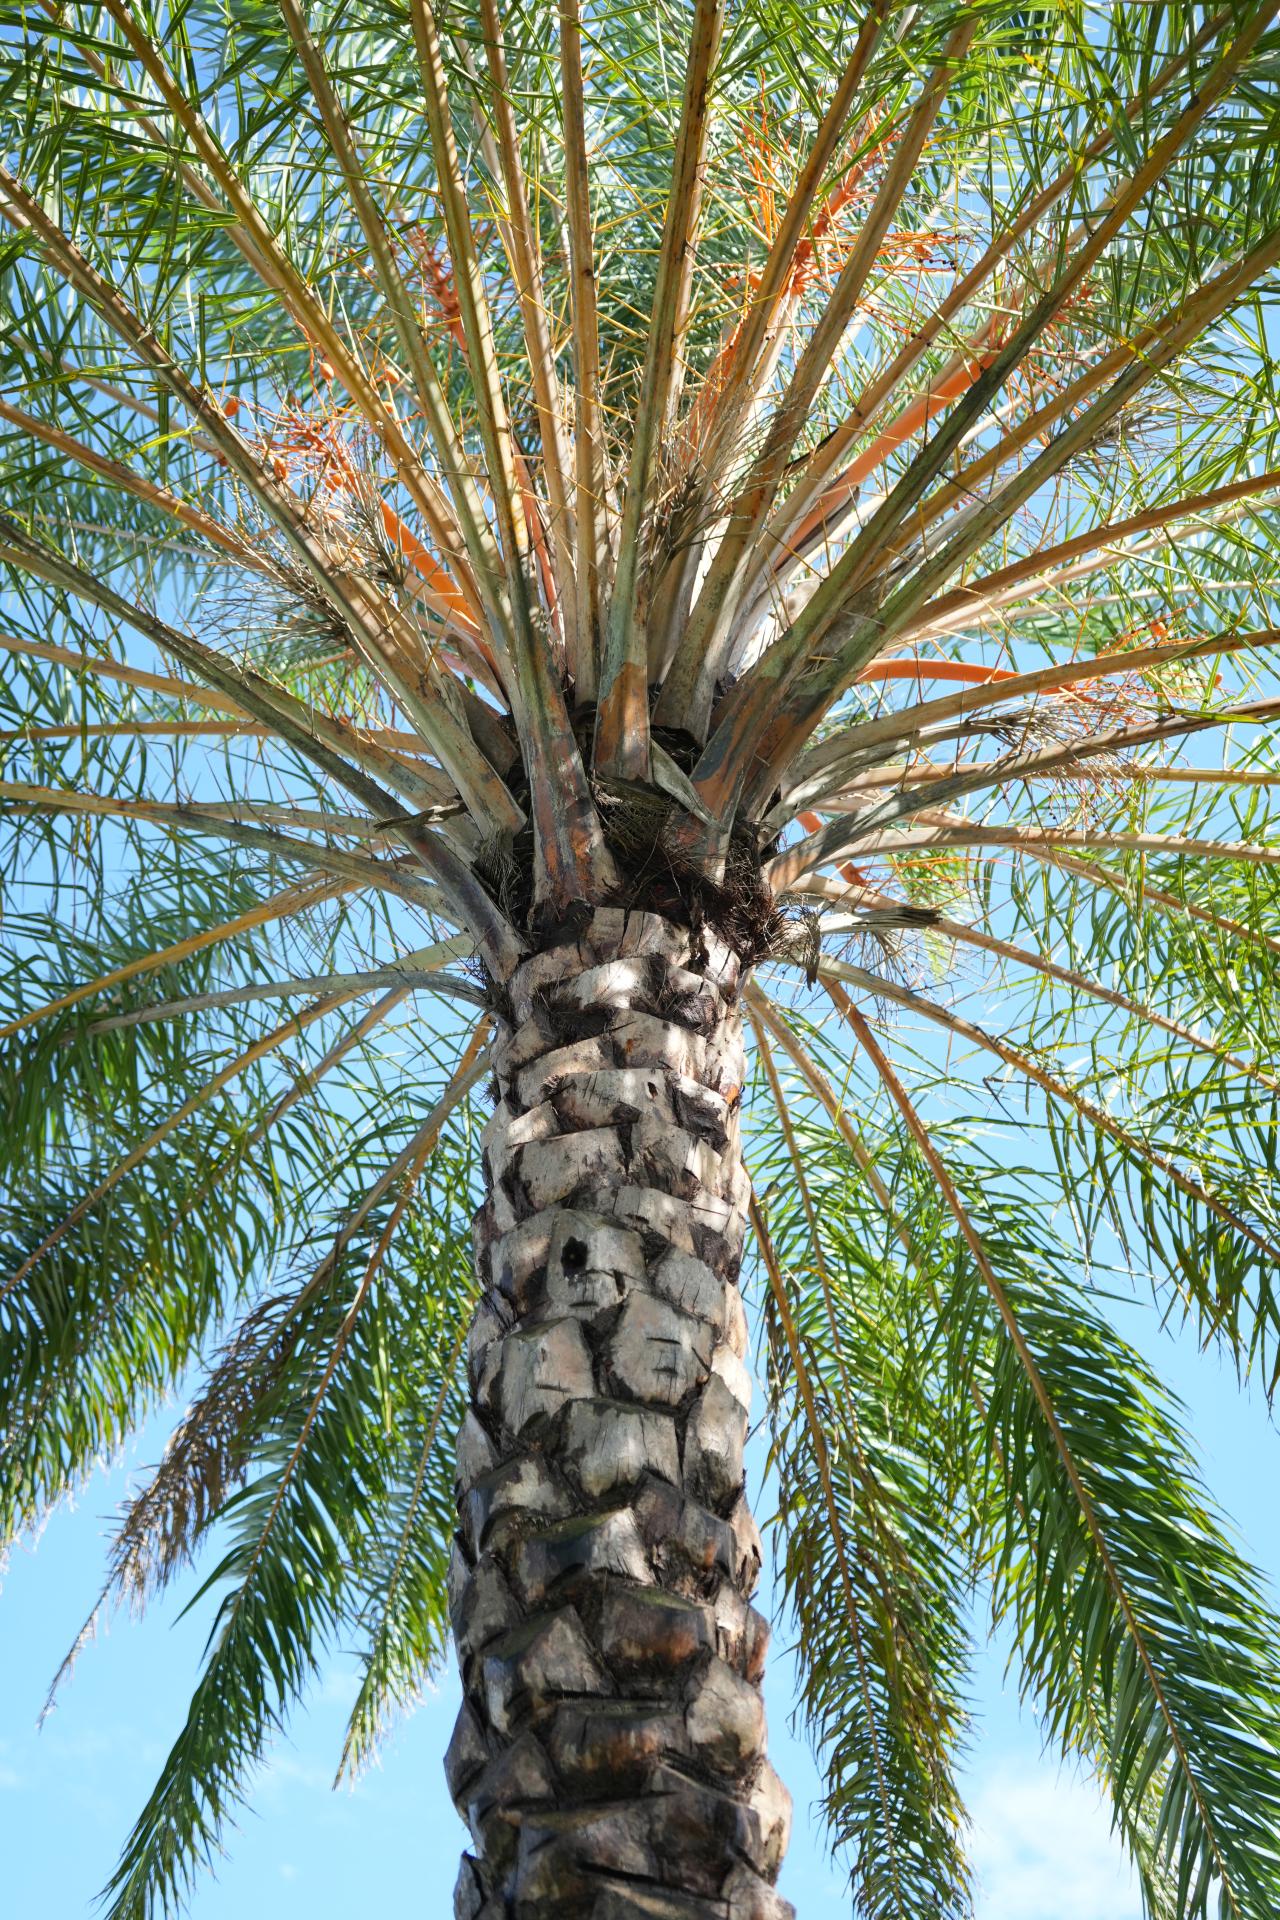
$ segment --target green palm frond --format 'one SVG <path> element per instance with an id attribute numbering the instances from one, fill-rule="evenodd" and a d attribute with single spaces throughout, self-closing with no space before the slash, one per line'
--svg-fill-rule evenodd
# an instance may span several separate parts
<path id="1" fill-rule="evenodd" d="M 1265 1596 L 1203 1490 L 1175 1410 L 1147 1365 L 1109 1325 L 1102 1305 L 1121 1277 L 1081 1271 L 1080 1252 L 1060 1239 L 1037 1192 L 1045 1176 L 1016 1169 L 951 1125 L 913 1141 L 874 1122 L 861 1138 L 877 1172 L 874 1184 L 842 1135 L 802 1117 L 805 1164 L 822 1191 L 827 1289 L 817 1284 L 810 1232 L 786 1171 L 786 1139 L 768 1125 L 753 1155 L 779 1236 L 765 1253 L 795 1304 L 783 1313 L 810 1337 L 782 1345 L 788 1372 L 799 1350 L 810 1393 L 831 1404 L 831 1431 L 856 1452 L 885 1448 L 888 1518 L 911 1529 L 908 1592 L 938 1635 L 930 1670 L 962 1679 L 970 1595 L 987 1588 L 994 1618 L 1011 1632 L 1022 1691 L 1039 1705 L 1049 1738 L 1099 1771 L 1137 1862 L 1152 1915 L 1207 1913 L 1215 1884 L 1228 1912 L 1261 1913 L 1276 1896 L 1274 1714 L 1279 1681 Z M 812 1733 L 830 1757 L 833 1783 L 874 1726 L 850 1681 L 858 1666 L 848 1627 L 833 1608 L 832 1533 L 821 1512 L 822 1479 L 811 1450 L 795 1442 L 796 1396 L 784 1378 L 774 1389 L 791 1408 L 781 1444 L 787 1587 L 806 1671 L 823 1679 L 805 1699 Z M 861 1827 L 850 1830 L 855 1894 L 868 1914 L 897 1912 L 884 1839 L 875 1847 L 875 1796 L 854 1772 L 844 1789 Z M 861 1370 L 856 1429 L 842 1416 L 831 1339 L 818 1332 L 833 1289 L 849 1317 L 844 1353 Z M 865 1571 L 882 1608 L 893 1589 L 872 1546 L 879 1504 L 850 1467 L 849 1500 L 868 1536 Z M 925 1856 L 946 1885 L 959 1885 L 943 1827 Z M 814 1075 L 821 1074 L 821 1037 L 801 1043 Z M 884 1686 L 900 1681 L 899 1663 L 880 1658 Z M 795 1094 L 798 1115 L 814 1112 L 804 1085 Z M 830 1694 L 843 1681 L 842 1716 L 831 1712 Z M 849 1092 L 844 1113 L 862 1111 L 865 1096 Z M 937 1534 L 919 1532 L 920 1515 L 936 1516 Z"/>
<path id="2" fill-rule="evenodd" d="M 772 1467 L 778 1482 L 777 1537 L 785 1604 L 796 1631 L 803 1718 L 819 1752 L 827 1785 L 824 1810 L 833 1842 L 848 1861 L 857 1912 L 869 1916 L 904 1916 L 922 1909 L 959 1915 L 970 1911 L 970 1879 L 962 1844 L 965 1815 L 953 1773 L 965 1726 L 964 1693 L 970 1646 L 964 1614 L 967 1569 L 955 1543 L 934 1520 L 944 1460 L 931 1456 L 934 1437 L 916 1427 L 904 1409 L 922 1386 L 893 1308 L 912 1310 L 905 1296 L 890 1303 L 879 1289 L 898 1277 L 861 1241 L 846 1236 L 847 1214 L 821 1247 L 805 1227 L 790 1261 L 760 1217 L 756 1230 L 771 1289 L 767 1317 L 771 1357 Z M 829 1204 L 837 1170 L 827 1142 L 806 1129 L 805 1157 Z"/>
<path id="3" fill-rule="evenodd" d="M 749 1112 L 783 1595 L 805 1662 L 801 1707 L 827 1764 L 827 1815 L 866 1916 L 963 1915 L 969 1894 L 958 1792 L 972 1592 L 986 1584 L 1054 1734 L 1105 1779 L 1156 1920 L 1269 1916 L 1277 1904 L 1276 1678 L 1262 1597 L 1199 1487 L 1175 1411 L 1105 1317 L 1103 1278 L 1136 1275 L 1273 1394 L 1280 1372 L 1276 803 L 1280 29 L 1260 1 L 802 6 L 784 0 L 592 9 L 396 0 L 0 2 L 0 1121 L 2 1539 L 31 1528 L 170 1394 L 193 1395 L 164 1462 L 121 1520 L 106 1591 L 144 1596 L 210 1542 L 220 1607 L 191 1714 L 112 1882 L 113 1914 L 172 1911 L 335 1635 L 358 1634 L 365 1664 L 340 1767 L 359 1769 L 446 1644 L 452 1437 L 461 1403 L 482 1019 L 523 954 L 606 898 L 728 928 L 758 974 L 745 999 L 757 1056 Z M 974 1142 L 1016 1123 L 1025 1175 Z"/>
<path id="4" fill-rule="evenodd" d="M 199 1592 L 222 1591 L 203 1671 L 184 1728 L 136 1825 L 109 1891 L 111 1912 L 123 1916 L 161 1911 L 215 1845 L 222 1825 L 338 1630 L 365 1629 L 378 1600 L 395 1615 L 376 1621 L 350 1744 L 361 1756 L 389 1712 L 407 1704 L 444 1649 L 451 1421 L 422 1418 L 422 1408 L 455 1400 L 457 1346 L 471 1298 L 467 1204 L 471 1186 L 468 1134 L 440 1136 L 475 1069 L 468 1069 L 435 1118 L 416 1134 L 378 1201 L 340 1226 L 337 1245 L 291 1301 L 265 1301 L 251 1317 L 252 1331 L 224 1353 L 148 1487 L 125 1516 L 113 1550 L 112 1584 L 138 1599 L 181 1564 L 214 1523 L 226 1550 Z M 408 1537 L 389 1574 L 385 1569 L 387 1516 L 402 1510 Z M 433 1546 L 423 1559 L 422 1534 L 428 1529 Z"/>
<path id="5" fill-rule="evenodd" d="M 1117 1824 L 1130 1838 L 1152 1912 L 1207 1913 L 1216 1887 L 1227 1912 L 1265 1911 L 1280 1886 L 1274 1779 L 1273 1702 L 1280 1683 L 1269 1610 L 1256 1575 L 1241 1560 L 1197 1480 L 1188 1441 L 1151 1371 L 1061 1275 L 1064 1263 L 1008 1216 L 982 1231 L 983 1245 L 1008 1281 L 1008 1295 L 1088 1500 L 1093 1526 L 1082 1525 L 1081 1504 L 1007 1340 L 999 1343 L 989 1367 L 986 1434 L 1000 1441 L 987 1462 L 988 1485 L 997 1456 L 1002 1462 L 995 1526 L 981 1490 L 975 1489 L 975 1519 L 991 1566 L 996 1613 L 1015 1633 L 1026 1688 L 1042 1701 L 1053 1737 L 1100 1767 L 1114 1800 Z M 1255 1791 L 1270 1776 L 1270 1805 Z M 947 1306 L 962 1317 L 954 1293 Z"/>

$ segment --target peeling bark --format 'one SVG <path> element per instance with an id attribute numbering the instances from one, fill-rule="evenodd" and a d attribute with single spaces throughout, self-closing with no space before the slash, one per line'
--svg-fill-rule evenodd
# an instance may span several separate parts
<path id="1" fill-rule="evenodd" d="M 482 1295 L 468 1343 L 471 1406 L 457 1443 L 459 1516 L 450 1602 L 465 1699 L 445 1764 L 451 1793 L 472 1834 L 454 1898 L 459 1920 L 787 1920 L 794 1910 L 773 1891 L 790 1826 L 790 1798 L 767 1760 L 760 1684 L 769 1629 L 751 1603 L 761 1549 L 742 1483 L 749 1394 L 739 1273 L 748 1197 L 737 1123 L 744 1064 L 737 1009 L 738 963 L 728 949 L 655 916 L 600 909 L 577 941 L 532 955 L 508 982 L 510 1013 L 494 1049 L 498 1103 L 483 1140 L 489 1193 L 474 1226 Z"/>

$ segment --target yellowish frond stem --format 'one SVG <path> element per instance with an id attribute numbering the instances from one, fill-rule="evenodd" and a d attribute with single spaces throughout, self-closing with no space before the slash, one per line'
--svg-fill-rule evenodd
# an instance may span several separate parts
<path id="1" fill-rule="evenodd" d="M 217 927 L 201 931 L 150 954 L 139 957 L 32 1009 L 0 1027 L 0 1039 L 5 1039 L 43 1019 L 65 1011 L 83 1001 L 142 974 L 183 961 L 204 950 L 282 918 L 314 908 L 341 895 L 346 889 L 339 885 L 307 883 L 282 890 L 250 910 Z"/>
<path id="2" fill-rule="evenodd" d="M 658 451 L 667 420 L 687 251 L 691 248 L 710 116 L 711 79 L 723 22 L 723 0 L 695 0 L 670 192 L 667 201 L 639 395 L 634 418 L 616 569 L 601 670 L 595 746 L 595 764 L 604 778 L 643 781 L 649 778 L 649 726 L 647 611 L 649 585 L 642 537 L 652 510 Z"/>

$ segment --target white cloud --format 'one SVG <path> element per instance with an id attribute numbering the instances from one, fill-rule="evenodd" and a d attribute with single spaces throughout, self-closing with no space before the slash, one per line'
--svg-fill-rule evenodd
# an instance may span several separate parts
<path id="1" fill-rule="evenodd" d="M 359 1691 L 361 1676 L 357 1670 L 334 1667 L 328 1670 L 312 1697 L 318 1704 L 328 1706 L 333 1705 L 348 1709 L 352 1706 Z"/>
<path id="2" fill-rule="evenodd" d="M 271 1753 L 261 1778 L 261 1788 L 266 1791 L 295 1788 L 311 1793 L 329 1792 L 333 1784 L 333 1768 L 287 1750 L 279 1750 Z"/>
<path id="3" fill-rule="evenodd" d="M 970 1844 L 979 1884 L 975 1920 L 1136 1920 L 1140 1920 L 1141 1901 L 1134 1875 L 1096 1790 L 1066 1775 L 1053 1776 L 1043 1761 L 1032 1760 L 1024 1767 L 1005 1765 L 980 1777 L 968 1800 L 975 1825 Z"/>

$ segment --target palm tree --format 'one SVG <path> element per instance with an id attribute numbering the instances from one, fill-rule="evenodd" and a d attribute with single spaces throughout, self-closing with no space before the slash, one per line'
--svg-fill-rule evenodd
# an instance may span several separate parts
<path id="1" fill-rule="evenodd" d="M 456 1893 L 462 1919 L 776 1920 L 789 1800 L 765 1756 L 758 1531 L 743 1487 L 751 1344 L 764 1382 L 781 1592 L 858 1911 L 870 1920 L 951 1920 L 969 1909 L 957 1761 L 978 1600 L 1002 1626 L 1047 1732 L 1103 1780 L 1157 1920 L 1280 1910 L 1280 1668 L 1268 1606 L 1202 1488 L 1175 1406 L 1114 1326 L 1108 1296 L 1138 1286 L 1270 1392 L 1280 1376 L 1276 852 L 1271 831 L 1277 393 L 1265 305 L 1280 255 L 1276 8 L 1256 5 L 661 0 L 615 9 L 428 0 L 3 4 L 5 749 L 4 1274 L 0 1287 L 4 1538 L 28 1531 L 174 1392 L 188 1402 L 161 1462 L 121 1512 L 98 1608 L 153 1596 L 210 1540 L 218 1611 L 190 1709 L 108 1889 L 114 1920 L 178 1904 L 328 1647 L 358 1637 L 364 1667 L 340 1771 L 354 1773 L 454 1639 L 466 1696 L 445 1769 L 472 1837 Z"/>

